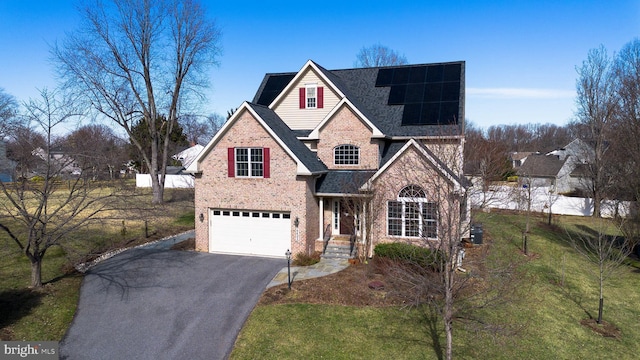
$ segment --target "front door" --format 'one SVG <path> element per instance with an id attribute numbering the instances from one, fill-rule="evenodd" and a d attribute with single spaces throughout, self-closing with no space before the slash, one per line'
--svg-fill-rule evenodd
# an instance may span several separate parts
<path id="1" fill-rule="evenodd" d="M 341 200 L 339 206 L 340 215 L 339 216 L 339 233 L 342 235 L 353 235 L 355 226 L 354 205 L 352 201 L 345 200 Z"/>

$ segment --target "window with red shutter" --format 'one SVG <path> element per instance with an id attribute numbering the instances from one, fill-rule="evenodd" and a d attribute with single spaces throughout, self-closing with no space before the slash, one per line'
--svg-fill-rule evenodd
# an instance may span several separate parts
<path id="1" fill-rule="evenodd" d="M 301 87 L 299 90 L 299 107 L 300 109 L 304 109 L 306 106 L 306 92 L 304 87 Z"/>
<path id="2" fill-rule="evenodd" d="M 317 108 L 323 108 L 323 87 L 318 87 L 317 90 Z"/>
<path id="3" fill-rule="evenodd" d="M 228 177 L 235 177 L 235 149 L 233 148 L 228 148 Z"/>

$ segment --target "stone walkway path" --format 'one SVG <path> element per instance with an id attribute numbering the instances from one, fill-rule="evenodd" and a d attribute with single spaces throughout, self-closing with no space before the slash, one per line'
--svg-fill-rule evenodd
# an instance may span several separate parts
<path id="1" fill-rule="evenodd" d="M 349 266 L 348 260 L 344 259 L 326 259 L 322 258 L 319 263 L 309 266 L 300 267 L 298 266 L 291 266 L 291 282 L 325 276 L 342 270 Z M 283 269 L 279 271 L 273 279 L 267 286 L 267 288 L 283 284 L 287 284 L 288 280 L 288 270 L 286 266 Z"/>

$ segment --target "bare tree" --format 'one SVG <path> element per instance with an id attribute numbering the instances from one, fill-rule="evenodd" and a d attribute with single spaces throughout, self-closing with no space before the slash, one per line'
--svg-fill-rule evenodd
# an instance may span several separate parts
<path id="1" fill-rule="evenodd" d="M 374 67 L 398 65 L 403 65 L 408 64 L 406 57 L 391 49 L 386 46 L 379 44 L 375 44 L 368 47 L 363 47 L 356 56 L 356 60 L 354 64 L 355 67 Z"/>
<path id="2" fill-rule="evenodd" d="M 225 118 L 221 115 L 215 113 L 205 117 L 190 114 L 180 117 L 179 122 L 183 128 L 188 140 L 192 144 L 199 144 L 203 145 L 208 143 L 213 137 L 217 131 L 221 128 L 225 121 Z"/>
<path id="3" fill-rule="evenodd" d="M 22 251 L 31 263 L 31 287 L 42 287 L 42 262 L 47 251 L 50 247 L 62 244 L 72 232 L 87 224 L 90 220 L 95 219 L 99 212 L 105 209 L 109 195 L 93 191 L 90 184 L 79 179 L 68 183 L 61 183 L 60 177 L 68 159 L 55 159 L 49 156 L 53 147 L 52 133 L 55 128 L 80 114 L 69 99 L 58 98 L 56 94 L 43 90 L 40 100 L 32 100 L 25 105 L 26 112 L 25 119 L 39 128 L 45 135 L 44 153 L 41 179 L 33 180 L 22 177 L 11 183 L 0 182 L 0 186 L 3 196 L 0 202 L 0 227 Z"/>
<path id="4" fill-rule="evenodd" d="M 81 29 L 68 37 L 61 47 L 56 46 L 53 50 L 59 72 L 67 87 L 84 96 L 98 113 L 119 125 L 131 136 L 131 127 L 139 121 L 147 123 L 151 147 L 150 156 L 146 156 L 146 149 L 134 139 L 132 140 L 150 171 L 153 191 L 153 203 L 163 203 L 164 182 L 169 154 L 169 136 L 162 136 L 170 133 L 176 125 L 182 109 L 191 105 L 193 101 L 203 98 L 199 90 L 207 86 L 207 69 L 216 63 L 220 52 L 219 44 L 221 33 L 212 21 L 208 19 L 204 7 L 196 0 L 147 1 L 143 0 L 114 0 L 107 2 L 97 1 L 86 2 L 82 8 L 83 25 Z"/>
<path id="5" fill-rule="evenodd" d="M 608 165 L 612 163 L 606 159 L 607 141 L 615 115 L 617 106 L 615 97 L 612 66 L 612 61 L 602 45 L 600 48 L 590 50 L 587 58 L 577 70 L 578 74 L 577 87 L 577 108 L 576 112 L 577 124 L 581 130 L 583 139 L 593 147 L 593 155 L 589 160 L 586 168 L 589 174 L 589 188 L 594 204 L 593 217 L 601 217 L 601 204 L 611 186 L 612 180 Z"/>
<path id="6" fill-rule="evenodd" d="M 75 163 L 86 178 L 95 179 L 114 179 L 116 171 L 119 171 L 127 161 L 126 142 L 114 134 L 112 130 L 104 125 L 95 124 L 81 127 L 68 134 L 62 141 L 63 145 L 69 156 L 73 158 Z"/>
<path id="7" fill-rule="evenodd" d="M 588 270 L 594 275 L 597 280 L 599 297 L 597 324 L 602 324 L 603 318 L 605 283 L 625 261 L 631 252 L 633 248 L 630 238 L 626 237 L 620 237 L 607 235 L 607 227 L 612 225 L 613 223 L 603 219 L 598 219 L 595 223 L 595 229 L 591 229 L 586 227 L 582 227 L 583 233 L 569 233 L 569 239 L 575 250 L 595 266 Z M 615 230 L 621 230 L 620 226 Z"/>
<path id="8" fill-rule="evenodd" d="M 474 315 L 472 309 L 485 308 L 508 300 L 507 291 L 514 291 L 513 283 L 515 266 L 508 268 L 501 266 L 483 279 L 478 276 L 470 276 L 461 266 L 463 251 L 462 240 L 469 237 L 470 214 L 466 205 L 467 189 L 461 179 L 462 147 L 458 144 L 442 142 L 418 148 L 414 152 L 396 160 L 393 170 L 387 170 L 390 175 L 375 183 L 375 197 L 382 196 L 387 199 L 397 191 L 399 184 L 412 184 L 401 189 L 396 201 L 387 201 L 380 215 L 389 217 L 388 226 L 396 235 L 409 236 L 406 242 L 430 249 L 432 255 L 427 258 L 392 265 L 388 270 L 396 288 L 409 304 L 422 309 L 426 306 L 431 322 L 435 317 L 440 321 L 446 338 L 444 353 L 437 354 L 447 359 L 453 358 L 454 336 L 454 325 L 457 320 L 481 320 L 478 312 Z M 438 160 L 432 162 L 424 160 L 423 156 Z M 398 221 L 392 219 L 402 215 L 402 219 Z M 433 338 L 439 335 L 431 334 Z"/>
<path id="9" fill-rule="evenodd" d="M 9 134 L 11 129 L 15 126 L 18 121 L 17 114 L 18 109 L 18 105 L 14 97 L 8 93 L 4 92 L 4 89 L 0 88 L 0 142 Z"/>

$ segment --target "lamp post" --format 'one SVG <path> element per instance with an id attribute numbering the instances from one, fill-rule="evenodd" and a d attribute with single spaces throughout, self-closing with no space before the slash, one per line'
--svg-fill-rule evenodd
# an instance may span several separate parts
<path id="1" fill-rule="evenodd" d="M 289 249 L 287 249 L 287 250 L 285 253 L 286 259 L 287 257 L 288 276 L 288 289 L 291 290 L 291 278 L 290 267 L 291 253 Z"/>

